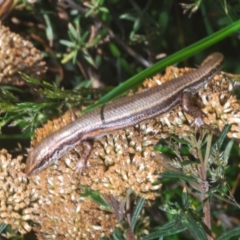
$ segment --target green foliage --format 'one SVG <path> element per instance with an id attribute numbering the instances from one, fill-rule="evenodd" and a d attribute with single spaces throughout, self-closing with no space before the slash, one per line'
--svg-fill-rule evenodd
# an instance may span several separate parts
<path id="1" fill-rule="evenodd" d="M 155 239 L 165 236 L 171 236 L 173 235 L 181 232 L 187 230 L 193 235 L 194 239 L 207 239 L 206 233 L 203 226 L 202 227 L 201 221 L 200 219 L 196 219 L 196 214 L 197 212 L 192 210 L 191 207 L 191 202 L 188 201 L 187 193 L 183 190 L 182 197 L 182 206 L 181 206 L 177 203 L 167 203 L 166 207 L 162 208 L 162 210 L 167 212 L 174 217 L 173 218 L 173 219 L 163 226 L 159 227 L 158 227 L 150 234 L 146 237 L 142 239 L 146 240 Z"/>
<path id="2" fill-rule="evenodd" d="M 82 106 L 91 104 L 93 101 L 93 95 L 99 95 L 99 96 L 105 92 L 105 90 L 101 91 L 102 90 L 97 91 L 85 88 L 81 88 L 81 90 L 66 90 L 60 89 L 52 84 L 48 82 L 44 81 L 40 81 L 27 76 L 25 74 L 21 74 L 24 79 L 30 84 L 33 84 L 37 86 L 37 90 L 39 95 L 44 98 L 44 101 L 38 102 L 22 102 L 19 98 L 14 95 L 15 88 L 11 88 L 3 87 L 0 90 L 0 103 L 1 113 L 6 113 L 1 115 L 0 116 L 0 127 L 1 127 L 10 123 L 12 127 L 15 126 L 20 125 L 22 129 L 28 128 L 32 129 L 40 123 L 45 122 L 50 116 L 57 115 L 68 109 L 78 108 Z M 23 93 L 20 89 L 21 95 Z"/>

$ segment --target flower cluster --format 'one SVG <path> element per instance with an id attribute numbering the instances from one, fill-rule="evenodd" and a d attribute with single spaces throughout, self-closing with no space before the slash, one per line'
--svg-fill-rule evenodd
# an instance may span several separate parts
<path id="1" fill-rule="evenodd" d="M 38 210 L 39 217 L 38 218 L 34 229 L 39 239 L 87 239 L 91 240 L 95 239 L 99 239 L 104 236 L 108 235 L 112 233 L 117 222 L 115 216 L 110 212 L 100 208 L 98 204 L 94 202 L 89 198 L 80 197 L 83 191 L 80 187 L 80 183 L 74 176 L 74 170 L 66 169 L 66 166 L 63 161 L 58 168 L 51 168 L 50 171 L 44 172 L 37 176 L 32 177 L 32 181 L 34 188 L 41 192 Z"/>
<path id="2" fill-rule="evenodd" d="M 10 31 L 9 28 L 5 27 L 0 22 L 0 60 L 1 58 L 0 67 L 0 83 L 10 83 L 16 85 L 20 85 L 25 83 L 19 74 L 19 71 L 24 73 L 30 76 L 39 78 L 43 74 L 44 74 L 46 70 L 45 63 L 42 59 L 42 56 L 39 50 L 36 49 L 30 41 L 25 40 L 19 35 Z"/>
<path id="3" fill-rule="evenodd" d="M 0 221 L 3 223 L 10 224 L 13 229 L 17 230 L 23 234 L 30 231 L 31 227 L 29 224 L 30 221 L 34 221 L 38 219 L 37 215 L 38 213 L 38 195 L 36 189 L 32 187 L 32 185 L 28 183 L 28 180 L 26 176 L 23 172 L 26 164 L 21 163 L 22 157 L 13 158 L 4 148 L 0 152 Z"/>

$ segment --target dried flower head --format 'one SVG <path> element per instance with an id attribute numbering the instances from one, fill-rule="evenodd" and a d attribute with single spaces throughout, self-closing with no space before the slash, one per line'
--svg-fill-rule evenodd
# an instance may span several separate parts
<path id="1" fill-rule="evenodd" d="M 29 224 L 30 221 L 35 219 L 38 210 L 38 195 L 36 191 L 33 187 L 28 184 L 28 180 L 26 176 L 23 172 L 25 164 L 21 163 L 22 159 L 22 156 L 12 159 L 11 155 L 3 148 L 0 152 L 0 210 L 0 221 L 3 223 L 10 224 L 14 230 L 16 230 L 23 234 L 30 231 L 31 227 Z"/>
<path id="2" fill-rule="evenodd" d="M 149 199 L 153 199 L 158 195 L 156 190 L 161 188 L 161 185 L 154 186 L 153 184 L 158 178 L 158 174 L 162 171 L 161 162 L 155 158 L 154 146 L 157 142 L 159 136 L 156 135 L 154 129 L 148 127 L 148 124 L 143 123 L 133 127 L 113 133 L 108 134 L 95 143 L 93 152 L 89 160 L 90 166 L 79 177 L 79 179 L 83 185 L 106 194 L 110 194 L 116 196 L 121 199 L 125 197 L 129 189 L 134 191 L 136 195 Z M 73 161 L 71 168 L 74 163 Z"/>
<path id="3" fill-rule="evenodd" d="M 74 177 L 75 173 L 73 169 L 67 168 L 65 162 L 61 162 L 58 168 L 49 168 L 38 175 L 31 178 L 35 189 L 40 192 L 40 206 L 38 209 L 39 218 L 34 220 L 36 224 L 34 229 L 39 239 L 99 239 L 104 236 L 111 234 L 117 222 L 116 218 L 111 212 L 101 209 L 98 204 L 94 202 L 90 199 L 81 197 L 83 190 L 81 189 L 79 180 Z"/>
<path id="4" fill-rule="evenodd" d="M 21 78 L 18 72 L 20 71 L 32 77 L 40 78 L 38 77 L 46 71 L 45 63 L 46 62 L 42 61 L 42 56 L 39 50 L 36 49 L 31 42 L 25 40 L 19 35 L 10 31 L 9 28 L 5 27 L 0 22 L 0 56 L 1 60 L 0 67 L 0 83 L 12 83 L 10 84 L 20 85 L 25 83 Z"/>

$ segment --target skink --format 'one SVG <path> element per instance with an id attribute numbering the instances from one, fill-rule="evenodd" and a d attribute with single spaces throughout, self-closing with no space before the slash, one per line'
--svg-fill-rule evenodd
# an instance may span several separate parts
<path id="1" fill-rule="evenodd" d="M 215 74 L 219 72 L 223 64 L 224 55 L 216 52 L 208 56 L 197 69 L 163 84 L 149 89 L 131 96 L 123 97 L 116 100 L 97 109 L 83 115 L 79 118 L 61 129 L 51 134 L 42 140 L 34 149 L 30 151 L 27 159 L 25 173 L 29 175 L 37 174 L 79 144 L 84 144 L 84 150 L 79 163 L 78 167 L 81 168 L 87 160 L 91 152 L 94 139 L 110 132 L 125 128 L 136 124 L 140 122 L 160 115 L 168 111 L 182 102 L 184 111 L 188 112 L 195 117 L 195 124 L 202 126 L 201 116 L 201 112 L 188 106 L 187 102 L 184 98 L 184 94 L 195 93 L 209 81 Z"/>

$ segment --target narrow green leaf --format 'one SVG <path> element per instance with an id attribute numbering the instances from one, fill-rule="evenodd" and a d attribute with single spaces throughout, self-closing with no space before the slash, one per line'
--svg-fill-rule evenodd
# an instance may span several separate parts
<path id="1" fill-rule="evenodd" d="M 78 51 L 73 51 L 72 60 L 73 64 L 75 64 L 77 59 Z"/>
<path id="2" fill-rule="evenodd" d="M 48 40 L 52 42 L 54 38 L 54 35 L 52 25 L 50 21 L 50 19 L 48 15 L 47 14 L 43 14 L 44 19 L 46 23 L 46 35 Z"/>
<path id="3" fill-rule="evenodd" d="M 140 198 L 137 203 L 134 210 L 132 217 L 132 231 L 134 230 L 136 223 L 141 212 L 143 208 L 145 201 L 145 199 L 144 198 Z"/>
<path id="4" fill-rule="evenodd" d="M 171 236 L 178 233 L 182 232 L 187 228 L 180 224 L 176 224 L 176 221 L 174 220 L 172 221 L 171 221 L 167 224 L 161 227 L 159 227 L 154 231 L 152 232 L 147 236 L 143 238 L 142 239 L 142 240 L 146 240 L 157 239 L 164 236 Z"/>
<path id="5" fill-rule="evenodd" d="M 100 193 L 96 191 L 94 191 L 90 189 L 85 189 L 85 193 L 80 195 L 83 197 L 90 197 L 93 201 L 106 208 L 111 209 L 108 205 L 103 199 L 100 195 Z"/>
<path id="6" fill-rule="evenodd" d="M 109 46 L 111 52 L 114 57 L 117 58 L 121 55 L 121 52 L 118 47 L 115 43 L 110 43 Z"/>
<path id="7" fill-rule="evenodd" d="M 140 22 L 141 23 L 140 19 L 137 19 L 134 23 L 133 27 L 133 31 L 135 34 L 138 30 L 140 26 Z"/>
<path id="8" fill-rule="evenodd" d="M 230 154 L 232 147 L 234 143 L 234 141 L 232 138 L 228 143 L 224 151 L 224 153 L 223 158 L 225 163 L 227 164 Z"/>
<path id="9" fill-rule="evenodd" d="M 113 235 L 113 239 L 116 240 L 123 240 L 123 231 L 119 228 L 115 228 L 114 231 L 115 232 L 111 235 Z"/>
<path id="10" fill-rule="evenodd" d="M 226 125 L 222 131 L 216 142 L 212 145 L 211 152 L 211 154 L 214 149 L 215 151 L 216 146 L 219 148 L 221 148 L 222 145 L 224 140 L 225 140 L 226 137 L 228 132 L 229 132 L 229 131 L 231 127 L 231 125 Z"/>
<path id="11" fill-rule="evenodd" d="M 109 10 L 108 9 L 104 7 L 100 7 L 99 9 L 100 11 L 105 13 L 109 13 Z"/>
<path id="12" fill-rule="evenodd" d="M 70 60 L 70 59 L 75 58 L 76 54 L 76 51 L 73 51 L 71 52 L 64 57 L 61 61 L 62 64 L 64 64 Z"/>
<path id="13" fill-rule="evenodd" d="M 193 165 L 198 165 L 201 163 L 194 161 L 186 160 L 180 163 L 181 166 L 185 166 L 195 164 Z"/>
<path id="14" fill-rule="evenodd" d="M 60 40 L 60 42 L 59 40 L 60 44 L 64 45 L 70 48 L 74 48 L 75 47 L 75 43 L 67 40 Z"/>
<path id="15" fill-rule="evenodd" d="M 202 211 L 205 205 L 205 203 L 200 204 L 196 209 L 195 209 L 193 213 L 196 214 L 201 211 Z"/>
<path id="16" fill-rule="evenodd" d="M 190 181 L 197 181 L 197 179 L 195 177 L 191 176 L 184 175 L 184 174 L 180 172 L 170 171 L 166 171 L 168 172 L 164 172 L 160 174 L 160 178 L 161 177 L 157 182 L 158 184 L 166 181 L 167 180 L 171 180 L 175 179 L 185 181 L 183 182 Z"/>
<path id="17" fill-rule="evenodd" d="M 3 223 L 1 224 L 0 225 L 0 233 L 2 233 L 8 225 L 8 224 Z"/>
<path id="18" fill-rule="evenodd" d="M 124 19 L 134 22 L 136 21 L 136 17 L 133 16 L 128 13 L 120 15 L 119 19 L 120 17 L 120 19 Z"/>
<path id="19" fill-rule="evenodd" d="M 187 213 L 181 220 L 182 224 L 186 226 L 187 228 L 191 233 L 194 237 L 195 240 L 207 240 L 207 236 L 205 231 L 202 225 L 192 217 L 190 213 Z"/>
<path id="20" fill-rule="evenodd" d="M 173 135 L 170 137 L 175 141 L 179 143 L 188 145 L 189 143 L 185 140 L 181 138 L 177 137 L 179 136 Z"/>
<path id="21" fill-rule="evenodd" d="M 68 25 L 69 32 L 69 36 L 71 40 L 75 41 L 79 41 L 80 37 L 80 33 L 76 31 L 72 24 L 70 22 Z"/>
<path id="22" fill-rule="evenodd" d="M 154 150 L 161 152 L 161 153 L 174 154 L 174 152 L 171 147 L 161 144 L 156 144 L 158 145 L 154 147 Z"/>
<path id="23" fill-rule="evenodd" d="M 188 201 L 188 196 L 186 190 L 186 188 L 184 188 L 182 194 L 182 205 L 185 206 L 187 205 Z"/>
<path id="24" fill-rule="evenodd" d="M 42 81 L 40 80 L 29 76 L 22 72 L 20 72 L 21 77 L 27 82 L 33 84 L 35 84 L 39 86 L 43 86 L 45 88 L 52 89 L 57 88 L 48 82 L 44 81 Z"/>
<path id="25" fill-rule="evenodd" d="M 90 65 L 95 66 L 94 60 L 92 58 L 86 50 L 83 50 L 82 53 L 84 58 Z"/>
<path id="26" fill-rule="evenodd" d="M 219 240 L 227 240 L 232 239 L 230 238 L 237 236 L 235 237 L 240 237 L 240 226 L 239 226 L 237 227 L 236 227 L 225 232 L 218 238 L 216 239 Z"/>
<path id="27" fill-rule="evenodd" d="M 1 99 L 8 102 L 17 102 L 18 100 L 14 95 L 14 94 L 7 90 L 3 88 L 0 88 L 0 99 Z"/>
<path id="28" fill-rule="evenodd" d="M 84 43 L 85 45 L 85 42 L 87 39 L 89 35 L 89 31 L 88 31 L 84 32 L 84 33 L 79 42 L 82 44 Z"/>

